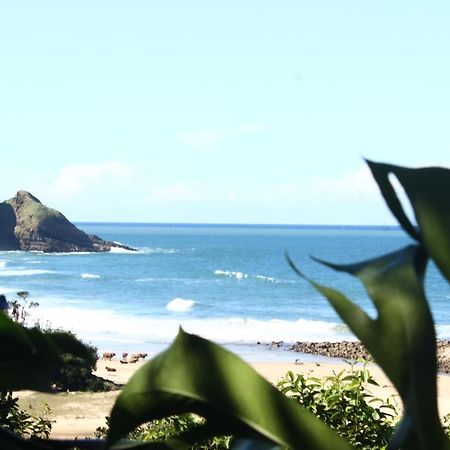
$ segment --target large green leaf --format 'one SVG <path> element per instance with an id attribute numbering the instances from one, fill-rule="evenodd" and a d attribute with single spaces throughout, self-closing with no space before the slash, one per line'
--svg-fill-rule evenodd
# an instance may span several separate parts
<path id="1" fill-rule="evenodd" d="M 109 446 L 123 437 L 141 423 L 170 415 L 192 412 L 206 418 L 207 422 L 217 433 L 247 437 L 259 437 L 289 448 L 320 449 L 350 449 L 348 444 L 310 413 L 281 393 L 238 357 L 219 346 L 197 336 L 188 334 L 181 330 L 170 348 L 146 364 L 131 378 L 118 398 L 111 413 L 108 440 Z"/>
<path id="2" fill-rule="evenodd" d="M 436 356 L 436 339 L 432 317 L 423 290 L 423 279 L 428 256 L 421 246 L 413 245 L 375 259 L 352 265 L 339 265 L 321 262 L 334 269 L 354 275 L 362 281 L 376 308 L 378 316 L 372 319 L 358 306 L 338 291 L 310 280 L 297 269 L 291 260 L 288 260 L 296 272 L 307 280 L 328 299 L 333 307 L 353 332 L 364 344 L 374 358 L 394 384 L 400 395 L 404 404 L 404 415 L 399 429 L 407 443 L 401 448 L 441 449 L 450 447 L 441 427 L 437 411 L 436 382 L 437 367 Z"/>
<path id="3" fill-rule="evenodd" d="M 401 225 L 414 239 L 421 241 L 444 275 L 450 282 L 450 170 L 445 168 L 433 167 L 413 169 L 368 161 L 369 166 L 387 204 Z M 416 229 L 407 217 L 389 179 L 389 174 L 395 175 L 404 189 L 412 205 L 419 229 Z"/>

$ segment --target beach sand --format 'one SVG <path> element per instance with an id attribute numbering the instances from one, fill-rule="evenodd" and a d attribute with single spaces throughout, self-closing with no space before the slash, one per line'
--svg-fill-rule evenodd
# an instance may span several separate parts
<path id="1" fill-rule="evenodd" d="M 21 407 L 32 410 L 36 414 L 43 402 L 47 403 L 52 411 L 51 419 L 55 420 L 51 437 L 56 438 L 92 437 L 97 427 L 103 426 L 116 397 L 120 391 L 101 393 L 88 393 L 82 392 L 51 394 L 24 392 L 19 394 Z M 341 364 L 334 359 L 329 362 L 295 364 L 294 354 L 292 362 L 256 362 L 251 364 L 257 371 L 269 381 L 274 384 L 278 381 L 289 371 L 296 373 L 311 373 L 320 378 L 349 367 L 345 364 Z M 121 364 L 116 360 L 106 362 L 99 360 L 95 374 L 121 384 L 126 383 L 131 376 L 144 362 L 139 362 L 135 364 Z M 397 394 L 389 381 L 380 369 L 376 365 L 372 364 L 367 367 L 379 384 L 379 387 L 371 387 L 371 391 L 376 397 L 385 398 Z M 446 375 L 438 375 L 438 396 L 440 415 L 450 414 L 450 377 Z M 106 366 L 116 369 L 116 372 L 107 371 Z"/>

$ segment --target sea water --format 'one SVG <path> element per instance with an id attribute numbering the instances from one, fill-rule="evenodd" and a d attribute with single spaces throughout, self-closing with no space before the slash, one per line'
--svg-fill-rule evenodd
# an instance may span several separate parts
<path id="1" fill-rule="evenodd" d="M 146 351 L 153 354 L 167 347 L 177 334 L 179 327 L 224 345 L 248 359 L 271 359 L 284 357 L 267 345 L 276 340 L 291 343 L 298 341 L 333 341 L 355 339 L 324 298 L 290 268 L 285 257 L 286 251 L 301 270 L 312 279 L 342 291 L 374 317 L 375 309 L 358 280 L 345 274 L 335 272 L 312 260 L 310 255 L 332 262 L 345 263 L 356 262 L 395 250 L 411 242 L 401 229 L 390 227 L 324 227 L 302 226 L 138 224 L 105 224 L 83 223 L 77 225 L 88 233 L 137 248 L 138 252 L 81 253 L 49 254 L 34 252 L 0 252 L 0 291 L 11 301 L 17 291 L 29 291 L 29 301 L 39 302 L 39 306 L 31 310 L 31 320 L 39 320 L 42 325 L 72 330 L 81 338 L 97 346 L 100 351 Z M 450 338 L 450 288 L 434 265 L 430 265 L 427 272 L 426 287 L 440 338 Z"/>

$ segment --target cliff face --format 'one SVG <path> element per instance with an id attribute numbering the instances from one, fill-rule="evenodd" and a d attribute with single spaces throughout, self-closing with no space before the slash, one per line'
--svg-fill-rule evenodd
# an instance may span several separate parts
<path id="1" fill-rule="evenodd" d="M 75 226 L 61 213 L 42 204 L 38 199 L 28 192 L 19 190 L 15 197 L 0 204 L 0 250 L 16 250 L 52 252 L 77 252 L 81 251 L 96 252 L 110 251 L 113 247 L 131 250 L 136 250 L 129 247 L 104 240 L 96 236 L 87 234 Z"/>

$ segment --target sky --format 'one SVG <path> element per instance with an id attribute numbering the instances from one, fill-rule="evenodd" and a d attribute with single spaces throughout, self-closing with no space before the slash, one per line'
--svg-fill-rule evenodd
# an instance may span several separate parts
<path id="1" fill-rule="evenodd" d="M 4 2 L 0 16 L 0 146 L 1 158 L 0 201 L 12 197 L 18 189 L 29 190 L 46 205 L 59 209 L 72 221 L 322 224 L 394 224 L 364 163 L 364 158 L 413 167 L 432 165 L 450 167 L 450 2 L 446 1 L 336 0 L 294 1 L 154 1 L 78 0 L 74 2 L 30 1 Z"/>

